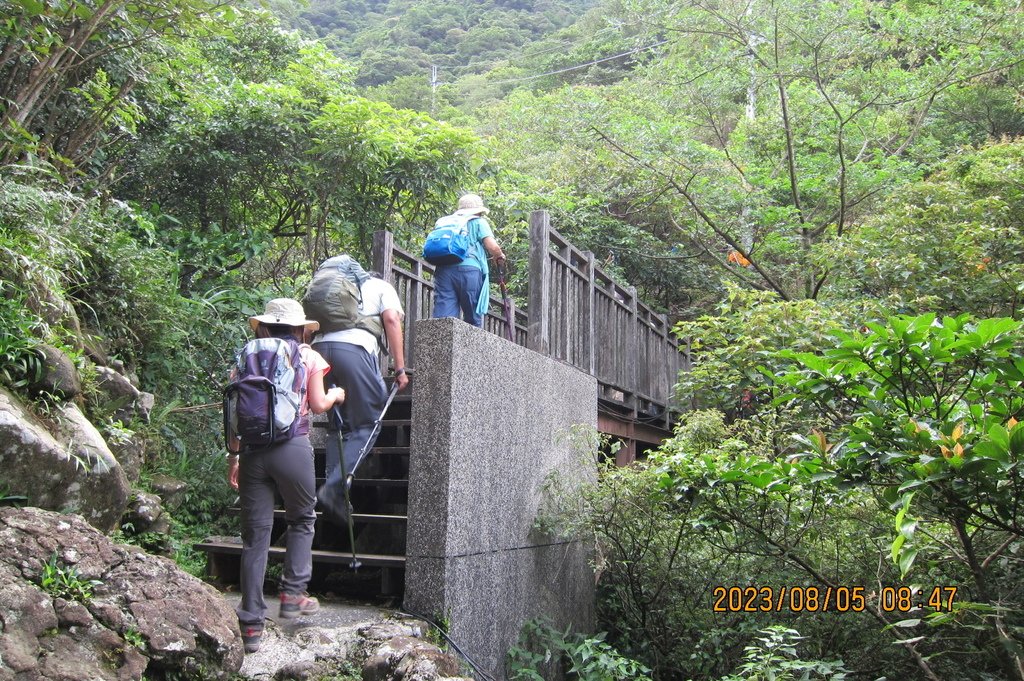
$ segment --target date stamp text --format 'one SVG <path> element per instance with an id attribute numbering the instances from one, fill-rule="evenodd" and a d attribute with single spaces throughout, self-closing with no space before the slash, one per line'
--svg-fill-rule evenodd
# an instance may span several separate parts
<path id="1" fill-rule="evenodd" d="M 716 586 L 712 594 L 712 611 L 721 613 L 790 612 L 795 613 L 862 612 L 870 606 L 887 613 L 905 613 L 924 608 L 945 612 L 952 611 L 958 589 L 954 586 L 936 586 L 919 590 L 908 586 L 889 586 L 871 590 L 861 586 L 818 587 L 814 586 Z"/>

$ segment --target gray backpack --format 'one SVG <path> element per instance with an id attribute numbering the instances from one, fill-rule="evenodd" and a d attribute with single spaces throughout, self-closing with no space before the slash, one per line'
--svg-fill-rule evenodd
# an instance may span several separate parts
<path id="1" fill-rule="evenodd" d="M 320 331 L 326 333 L 356 328 L 365 330 L 371 333 L 382 343 L 384 336 L 383 322 L 379 315 L 364 315 L 358 310 L 362 301 L 360 288 L 336 267 L 323 267 L 316 272 L 302 301 L 303 308 L 307 317 L 320 323 Z"/>

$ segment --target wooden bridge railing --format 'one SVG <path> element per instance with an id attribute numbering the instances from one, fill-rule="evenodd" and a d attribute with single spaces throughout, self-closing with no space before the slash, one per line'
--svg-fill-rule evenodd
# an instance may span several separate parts
<path id="1" fill-rule="evenodd" d="M 434 266 L 426 262 L 395 244 L 393 235 L 389 232 L 376 232 L 373 238 L 373 269 L 380 273 L 383 278 L 394 284 L 406 314 L 405 325 L 405 357 L 411 357 L 411 349 L 414 345 L 415 329 L 413 321 L 430 317 L 433 310 L 434 286 Z M 501 302 L 501 296 L 492 289 L 489 310 L 484 319 L 485 330 L 507 338 L 507 324 Z M 510 300 L 515 327 L 513 338 L 518 345 L 527 346 L 527 316 L 525 311 L 516 308 L 514 301 Z"/>
<path id="2" fill-rule="evenodd" d="M 634 287 L 622 287 L 596 266 L 593 253 L 579 250 L 550 226 L 549 214 L 537 210 L 531 215 L 528 304 L 526 311 L 513 308 L 515 343 L 566 362 L 598 378 L 603 402 L 628 417 L 668 430 L 672 425 L 673 387 L 685 362 L 667 319 L 638 300 Z M 406 357 L 415 341 L 415 320 L 430 317 L 433 305 L 433 267 L 395 244 L 392 233 L 379 232 L 374 235 L 373 267 L 395 285 L 406 312 Z M 495 281 L 484 329 L 506 338 L 507 325 Z"/>
<path id="3" fill-rule="evenodd" d="M 622 287 L 596 266 L 593 253 L 579 250 L 552 228 L 547 212 L 537 211 L 530 216 L 529 348 L 570 363 L 595 376 L 600 384 L 603 399 L 632 415 L 664 427 L 670 427 L 674 384 L 686 361 L 665 317 L 638 300 L 635 287 Z"/>

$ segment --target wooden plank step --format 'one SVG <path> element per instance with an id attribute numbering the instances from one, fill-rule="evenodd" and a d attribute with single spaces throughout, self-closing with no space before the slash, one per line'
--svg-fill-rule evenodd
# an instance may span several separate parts
<path id="1" fill-rule="evenodd" d="M 386 418 L 381 422 L 382 430 L 388 427 L 394 427 L 411 426 L 411 419 L 390 419 Z M 327 426 L 326 421 L 316 421 L 311 425 L 316 428 L 321 428 L 326 430 Z"/>
<path id="2" fill-rule="evenodd" d="M 406 515 L 389 515 L 361 513 L 352 513 L 353 521 L 357 523 L 361 522 L 371 524 L 396 523 L 404 523 L 408 520 Z M 284 520 L 286 512 L 282 509 L 275 509 L 274 514 L 275 519 Z M 318 519 L 323 518 L 323 513 L 317 510 L 316 514 Z"/>
<path id="3" fill-rule="evenodd" d="M 381 446 L 374 447 L 367 456 L 366 458 L 370 458 L 378 454 L 397 455 L 408 455 L 410 448 L 407 444 L 400 446 L 389 446 L 385 447 Z M 319 447 L 314 447 L 314 452 L 318 454 L 322 454 L 326 451 L 326 447 L 321 446 Z"/>
<path id="4" fill-rule="evenodd" d="M 375 447 L 371 450 L 370 455 L 378 454 L 401 455 L 408 455 L 410 451 L 410 446 L 389 446 L 387 447 Z"/>
<path id="5" fill-rule="evenodd" d="M 410 450 L 410 446 L 407 445 L 403 446 L 375 446 L 370 452 L 368 456 L 373 456 L 378 454 L 399 455 L 408 455 Z M 313 449 L 323 452 L 326 449 L 323 447 L 317 447 Z"/>
<path id="6" fill-rule="evenodd" d="M 403 555 L 393 555 L 356 553 L 358 560 L 365 566 L 396 567 L 405 567 L 406 559 Z M 233 555 L 240 555 L 242 548 L 240 538 L 237 542 L 221 541 L 207 541 L 194 544 L 193 548 L 209 553 Z M 344 552 L 313 549 L 312 554 L 314 563 L 325 563 L 349 565 L 352 558 L 351 552 Z M 268 550 L 271 557 L 277 559 L 284 558 L 285 548 L 273 546 Z"/>
<path id="7" fill-rule="evenodd" d="M 405 478 L 381 477 L 358 477 L 352 480 L 352 487 L 360 485 L 367 487 L 409 487 L 409 480 Z M 316 487 L 318 491 L 320 486 L 327 482 L 327 478 L 316 475 Z"/>
<path id="8" fill-rule="evenodd" d="M 353 485 L 357 485 L 381 487 L 408 487 L 409 481 L 406 479 L 360 478 L 356 477 L 353 481 Z"/>
<path id="9" fill-rule="evenodd" d="M 360 513 L 357 512 L 352 514 L 353 521 L 357 523 L 375 524 L 398 523 L 403 523 L 407 522 L 407 515 Z M 274 509 L 274 518 L 281 521 L 285 521 L 285 509 Z M 240 515 L 240 507 L 235 506 L 228 509 L 233 515 Z M 323 511 L 316 511 L 316 515 L 319 520 L 324 518 Z"/>

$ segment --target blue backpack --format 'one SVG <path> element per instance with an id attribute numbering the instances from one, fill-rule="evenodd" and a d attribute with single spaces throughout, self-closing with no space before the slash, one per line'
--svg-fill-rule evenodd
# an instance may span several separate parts
<path id="1" fill-rule="evenodd" d="M 462 215 L 452 214 L 438 219 L 433 229 L 428 235 L 424 244 L 422 258 L 433 265 L 452 265 L 461 263 L 466 257 L 473 243 L 469 222 L 479 216 L 473 215 Z"/>
<path id="2" fill-rule="evenodd" d="M 258 338 L 249 341 L 238 355 L 232 376 L 224 390 L 223 409 L 225 441 L 229 450 L 236 450 L 239 443 L 243 450 L 261 449 L 309 432 L 308 419 L 299 417 L 306 384 L 306 368 L 301 359 L 300 345 L 295 339 L 275 338 Z"/>

